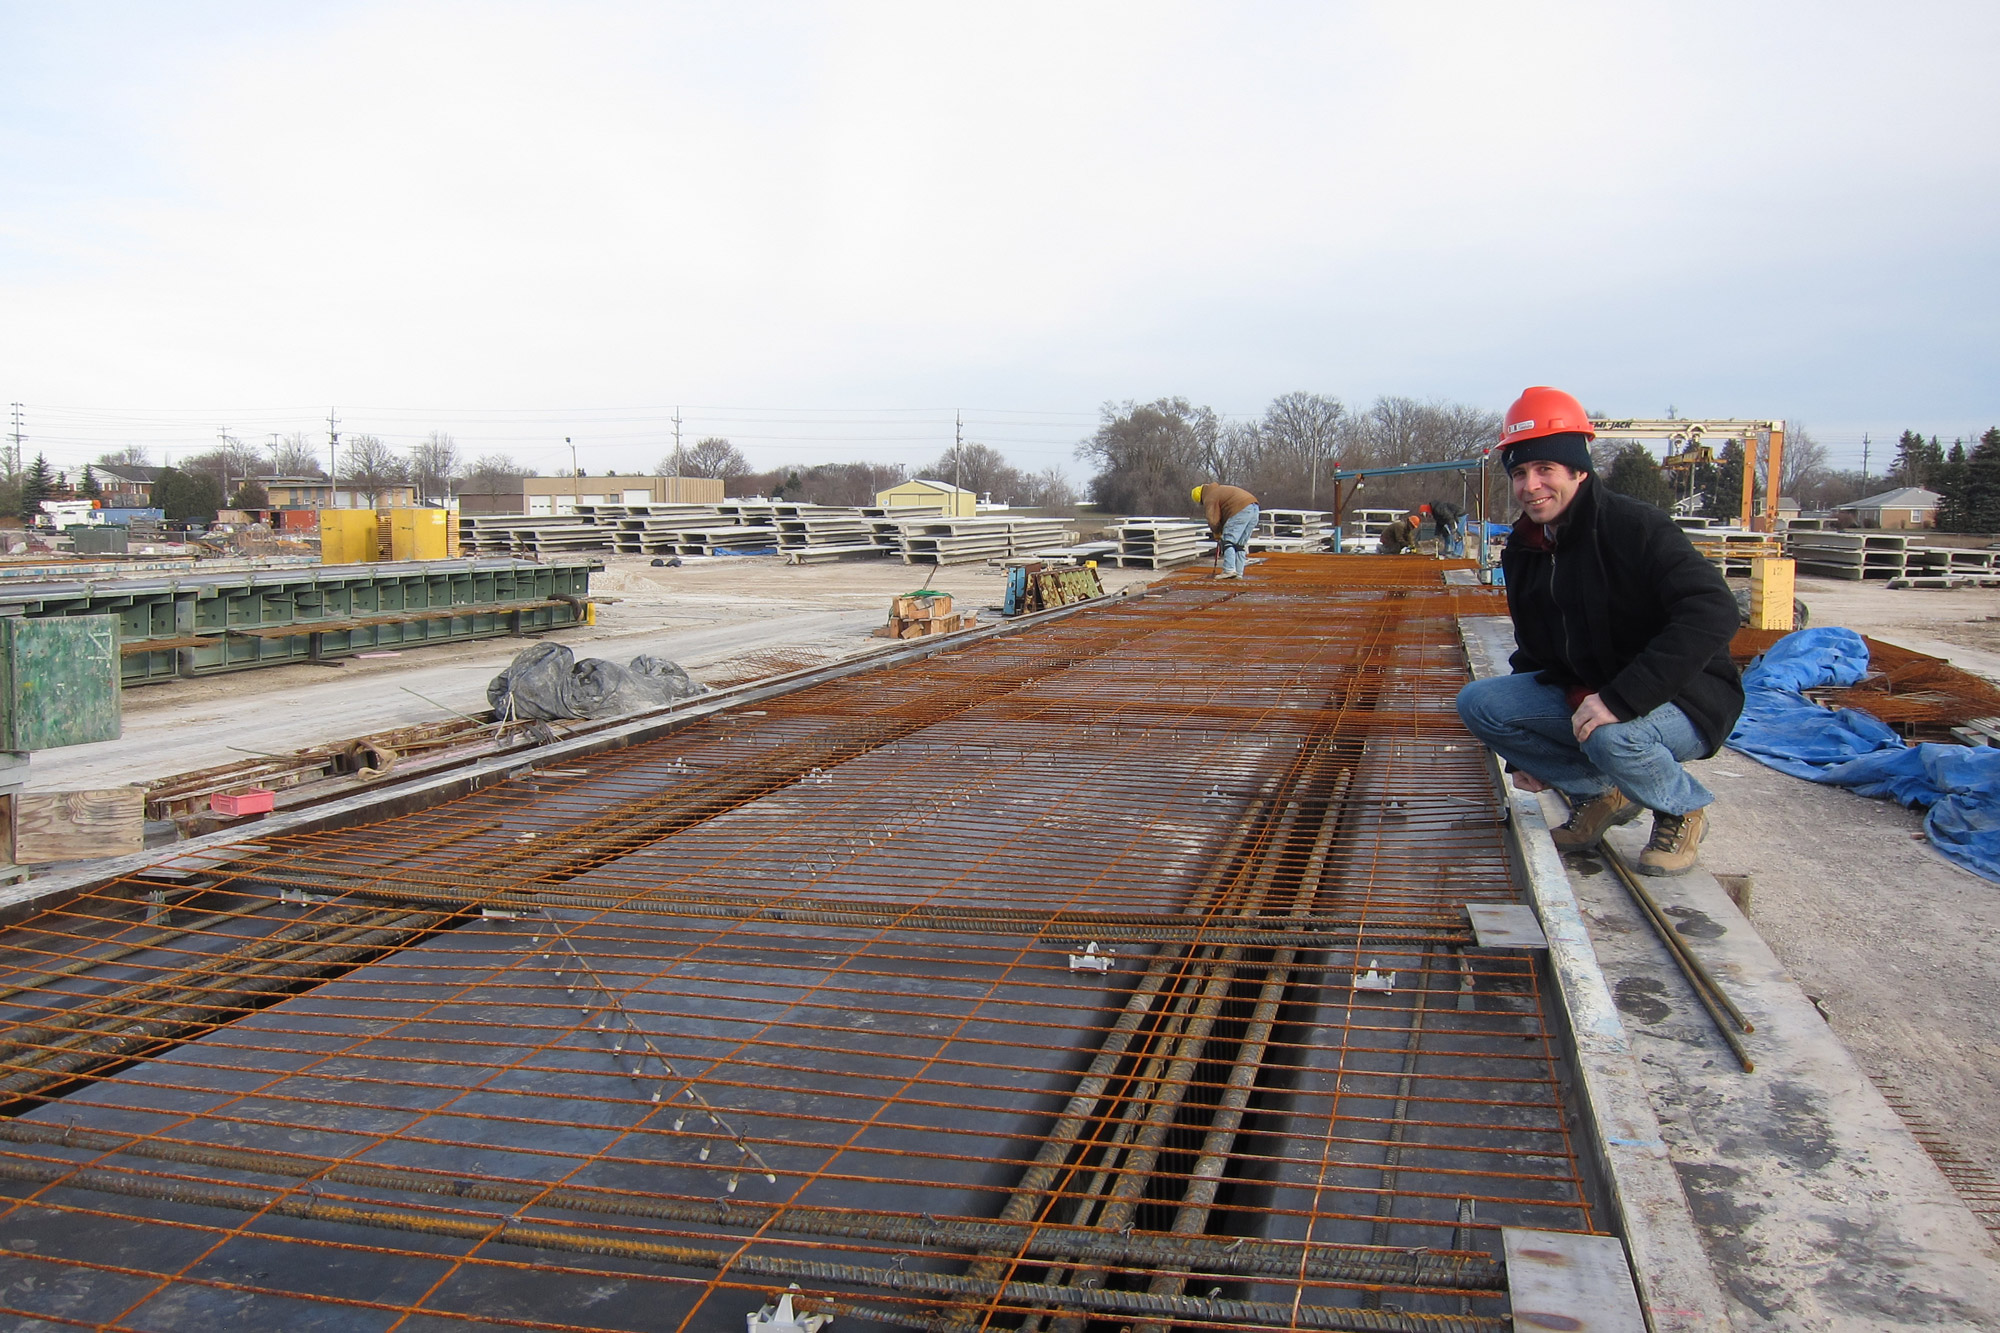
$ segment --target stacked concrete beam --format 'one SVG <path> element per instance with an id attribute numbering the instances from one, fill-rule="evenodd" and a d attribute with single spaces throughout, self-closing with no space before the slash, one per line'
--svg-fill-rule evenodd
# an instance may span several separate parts
<path id="1" fill-rule="evenodd" d="M 1129 519 L 1117 526 L 1112 533 L 1119 543 L 1119 552 L 1115 558 L 1118 566 L 1126 568 L 1164 569 L 1190 563 L 1202 557 L 1211 548 L 1206 525 L 1198 521 L 1166 517 L 1140 517 Z"/>

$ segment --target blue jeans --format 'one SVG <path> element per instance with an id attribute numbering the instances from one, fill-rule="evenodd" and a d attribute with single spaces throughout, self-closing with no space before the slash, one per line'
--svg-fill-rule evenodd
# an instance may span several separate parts
<path id="1" fill-rule="evenodd" d="M 1221 532 L 1221 559 L 1223 572 L 1240 575 L 1245 569 L 1247 542 L 1256 530 L 1260 511 L 1256 504 L 1251 504 L 1224 522 Z"/>
<path id="2" fill-rule="evenodd" d="M 1682 761 L 1703 758 L 1708 746 L 1680 708 L 1668 703 L 1633 721 L 1599 725 L 1581 745 L 1575 740 L 1564 689 L 1539 682 L 1531 672 L 1473 681 L 1460 692 L 1456 705 L 1465 727 L 1513 766 L 1558 789 L 1578 804 L 1618 787 L 1629 799 L 1653 811 L 1681 815 L 1711 803 L 1714 795 L 1682 767 Z"/>

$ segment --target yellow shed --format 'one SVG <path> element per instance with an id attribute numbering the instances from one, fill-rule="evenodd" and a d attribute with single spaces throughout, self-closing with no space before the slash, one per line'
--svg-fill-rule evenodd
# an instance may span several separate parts
<path id="1" fill-rule="evenodd" d="M 450 555 L 447 528 L 449 515 L 447 510 L 406 508 L 388 511 L 391 527 L 391 557 L 397 561 L 441 559 Z"/>
<path id="2" fill-rule="evenodd" d="M 378 516 L 374 509 L 329 509 L 320 510 L 319 519 L 322 563 L 328 565 L 368 562 L 379 560 L 379 535 Z"/>
<path id="3" fill-rule="evenodd" d="M 876 504 L 885 507 L 932 506 L 941 508 L 946 516 L 973 518 L 977 512 L 977 497 L 975 493 L 940 481 L 924 479 L 914 479 L 877 493 Z"/>

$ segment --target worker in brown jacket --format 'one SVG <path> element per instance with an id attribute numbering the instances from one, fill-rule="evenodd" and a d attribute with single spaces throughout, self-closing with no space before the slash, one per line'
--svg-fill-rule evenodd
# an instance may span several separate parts
<path id="1" fill-rule="evenodd" d="M 1378 553 L 1392 555 L 1414 551 L 1420 522 L 1420 515 L 1414 510 L 1400 517 L 1385 528 L 1379 536 Z"/>
<path id="2" fill-rule="evenodd" d="M 1192 490 L 1192 500 L 1202 506 L 1210 532 L 1220 546 L 1222 567 L 1217 578 L 1240 578 L 1244 571 L 1247 555 L 1247 542 L 1256 529 L 1260 512 L 1256 496 L 1243 488 L 1205 482 Z"/>

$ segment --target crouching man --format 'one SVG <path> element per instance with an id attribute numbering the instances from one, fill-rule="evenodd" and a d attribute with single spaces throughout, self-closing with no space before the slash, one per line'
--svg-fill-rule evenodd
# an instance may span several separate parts
<path id="1" fill-rule="evenodd" d="M 1727 647 L 1739 623 L 1738 608 L 1723 578 L 1660 509 L 1606 489 L 1592 474 L 1588 443 L 1595 435 L 1577 399 L 1550 387 L 1526 389 L 1505 416 L 1500 455 L 1520 511 L 1501 557 L 1517 648 L 1510 661 L 1513 674 L 1474 682 L 1461 691 L 1456 705 L 1465 726 L 1503 758 L 1521 790 L 1558 789 L 1571 805 L 1570 819 L 1551 833 L 1564 852 L 1594 847 L 1610 828 L 1652 810 L 1652 835 L 1638 866 L 1645 874 L 1678 875 L 1694 867 L 1713 796 L 1682 764 L 1715 753 L 1737 721 L 1745 696 Z"/>

